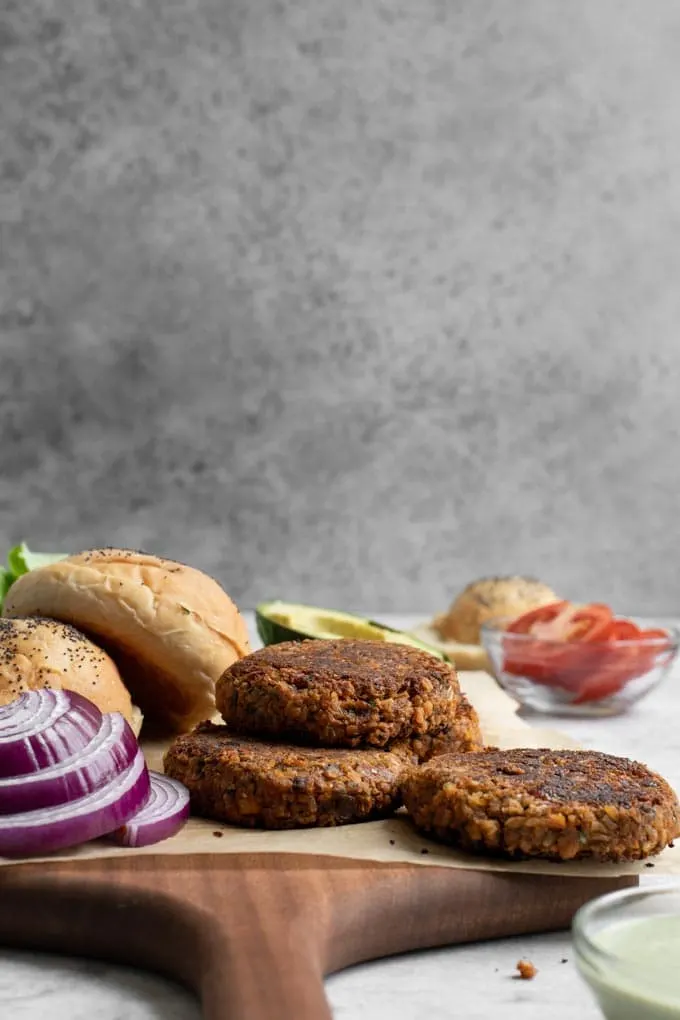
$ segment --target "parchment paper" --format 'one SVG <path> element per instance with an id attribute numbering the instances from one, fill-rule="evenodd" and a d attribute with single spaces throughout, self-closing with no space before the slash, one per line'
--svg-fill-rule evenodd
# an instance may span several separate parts
<path id="1" fill-rule="evenodd" d="M 148 848 L 129 849 L 112 846 L 103 841 L 95 841 L 78 848 L 46 857 L 17 860 L 0 857 L 0 867 L 18 864 L 117 857 L 124 855 L 165 855 L 251 853 L 288 853 L 311 854 L 391 863 L 524 873 L 575 875 L 580 877 L 635 874 L 645 870 L 645 863 L 618 864 L 527 862 L 510 862 L 468 855 L 428 840 L 416 832 L 405 815 L 401 812 L 391 819 L 334 828 L 285 831 L 253 831 L 192 818 L 177 836 Z M 573 748 L 579 745 L 559 732 L 531 726 L 516 715 L 517 705 L 486 672 L 459 673 L 461 686 L 479 713 L 486 743 L 506 748 L 529 747 Z M 653 858 L 655 876 L 680 874 L 680 845 Z M 160 770 L 165 744 L 143 744 L 149 767 Z"/>

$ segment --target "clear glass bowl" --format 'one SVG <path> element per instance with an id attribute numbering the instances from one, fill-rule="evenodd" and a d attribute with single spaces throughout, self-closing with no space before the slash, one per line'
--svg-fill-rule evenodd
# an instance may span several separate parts
<path id="1" fill-rule="evenodd" d="M 680 883 L 671 883 L 649 887 L 627 889 L 597 898 L 580 909 L 574 917 L 572 931 L 577 967 L 582 977 L 591 988 L 605 1016 L 610 1020 L 680 1020 Z"/>
<path id="2" fill-rule="evenodd" d="M 534 711 L 583 716 L 606 716 L 623 712 L 657 686 L 668 674 L 677 656 L 679 644 L 678 630 L 668 629 L 668 638 L 649 638 L 610 642 L 564 642 L 541 640 L 529 634 L 508 633 L 506 629 L 511 620 L 495 619 L 482 626 L 482 641 L 491 662 L 494 674 L 500 685 L 522 705 Z"/>

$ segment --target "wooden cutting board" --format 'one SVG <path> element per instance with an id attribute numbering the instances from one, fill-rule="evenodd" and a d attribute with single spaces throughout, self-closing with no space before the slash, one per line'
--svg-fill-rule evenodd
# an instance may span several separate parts
<path id="1" fill-rule="evenodd" d="M 357 963 L 410 950 L 567 928 L 576 909 L 594 896 L 638 882 L 636 877 L 579 878 L 386 864 L 295 854 L 202 854 L 172 857 L 161 855 L 16 865 L 0 869 L 0 945 L 63 953 L 143 967 L 183 982 L 198 993 L 206 1020 L 328 1020 L 331 1016 L 324 992 L 323 976 Z"/>
<path id="2" fill-rule="evenodd" d="M 429 947 L 567 928 L 575 911 L 591 897 L 638 882 L 636 874 L 623 877 L 527 874 L 358 859 L 321 854 L 316 839 L 331 836 L 350 854 L 349 840 L 372 826 L 347 826 L 340 830 L 297 830 L 283 853 L 234 848 L 234 840 L 253 833 L 192 820 L 179 835 L 155 851 L 92 857 L 106 849 L 95 843 L 79 849 L 79 858 L 0 867 L 0 945 L 94 957 L 144 967 L 181 981 L 198 993 L 206 1020 L 328 1020 L 330 1014 L 323 987 L 323 976 L 363 961 Z M 487 742 L 508 746 L 570 746 L 564 735 L 533 729 L 515 716 L 516 706 L 486 674 L 461 674 L 461 684 L 479 712 Z M 435 846 L 426 859 L 401 835 L 381 831 L 373 848 L 384 849 L 387 838 L 403 853 L 431 862 Z M 160 768 L 164 745 L 144 745 L 150 767 Z M 197 854 L 191 832 L 202 847 Z"/>

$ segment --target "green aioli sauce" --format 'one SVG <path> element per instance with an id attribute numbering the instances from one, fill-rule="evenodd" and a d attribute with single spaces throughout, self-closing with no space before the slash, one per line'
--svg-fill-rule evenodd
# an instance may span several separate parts
<path id="1" fill-rule="evenodd" d="M 589 938 L 596 946 L 617 958 L 610 963 L 598 961 L 597 968 L 583 960 L 581 965 L 597 996 L 601 1008 L 608 1020 L 680 1020 L 680 916 L 664 915 L 630 920 L 603 929 Z"/>

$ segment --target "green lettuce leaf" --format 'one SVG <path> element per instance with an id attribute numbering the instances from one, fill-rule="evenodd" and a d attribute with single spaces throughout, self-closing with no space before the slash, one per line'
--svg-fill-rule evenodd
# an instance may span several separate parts
<path id="1" fill-rule="evenodd" d="M 67 554 L 38 553 L 32 550 L 23 542 L 10 550 L 7 560 L 9 570 L 15 580 L 20 576 L 30 571 L 66 558 Z"/>
<path id="2" fill-rule="evenodd" d="M 14 579 L 11 573 L 7 570 L 1 567 L 0 568 L 0 607 L 1 609 L 5 597 Z"/>
<path id="3" fill-rule="evenodd" d="M 20 576 L 40 567 L 53 563 L 66 558 L 68 554 L 40 553 L 32 550 L 23 542 L 10 550 L 7 557 L 7 568 L 0 567 L 0 609 L 11 586 Z"/>

